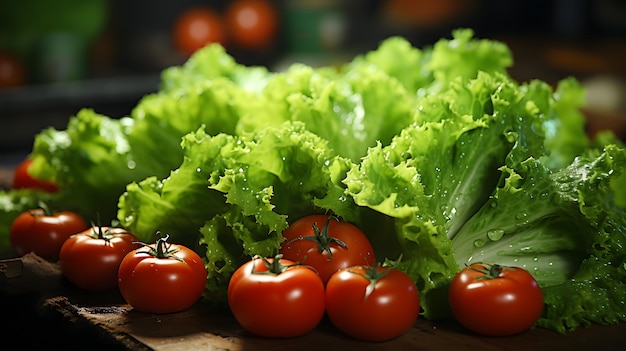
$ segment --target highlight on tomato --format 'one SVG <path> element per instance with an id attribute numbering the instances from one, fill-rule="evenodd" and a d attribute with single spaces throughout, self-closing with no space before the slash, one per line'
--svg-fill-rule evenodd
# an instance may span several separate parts
<path id="1" fill-rule="evenodd" d="M 177 49 L 184 54 L 189 55 L 211 43 L 218 43 L 225 46 L 226 40 L 226 35 L 224 31 L 222 18 L 215 10 L 207 6 L 195 6 L 186 10 L 176 18 L 172 31 L 174 44 Z"/>
<path id="2" fill-rule="evenodd" d="M 169 235 L 160 238 L 152 245 L 141 243 L 142 247 L 134 250 L 127 254 L 120 264 L 118 275 L 118 286 L 121 294 L 125 301 L 137 311 L 161 314 L 178 312 L 189 308 L 197 302 L 201 297 L 207 281 L 207 272 L 203 260 L 196 252 L 186 246 L 167 242 Z"/>
<path id="3" fill-rule="evenodd" d="M 18 215 L 12 223 L 10 229 L 9 238 L 11 247 L 15 255 L 20 257 L 30 252 L 32 252 L 45 259 L 51 261 L 58 261 L 62 244 L 72 235 L 81 232 L 89 227 L 83 218 L 77 213 L 69 210 L 61 211 L 51 210 L 47 204 L 40 202 L 39 208 L 29 210 Z"/>
<path id="4" fill-rule="evenodd" d="M 123 228 L 114 226 L 108 226 L 92 225 L 92 227 L 69 237 L 61 247 L 59 259 L 62 273 L 66 279 L 79 288 L 92 291 L 104 291 L 118 288 L 118 272 L 121 262 L 128 253 L 141 247 L 138 238 Z"/>
<path id="5" fill-rule="evenodd" d="M 452 312 L 458 322 L 467 329 L 480 334 L 491 336 L 507 336 L 521 333 L 531 328 L 541 316 L 544 307 L 542 291 L 535 279 L 528 271 L 522 268 L 488 263 L 473 263 L 462 269 L 453 279 L 449 287 L 449 301 Z"/>
<path id="6" fill-rule="evenodd" d="M 314 329 L 320 322 L 324 315 L 325 307 L 324 285 L 321 279 L 311 268 L 285 259 L 280 254 L 272 258 L 256 257 L 239 267 L 232 275 L 228 287 L 228 303 L 232 313 L 241 326 L 249 332 L 258 336 L 280 338 L 286 338 L 304 335 Z"/>
<path id="7" fill-rule="evenodd" d="M 18 165 L 14 173 L 13 179 L 13 183 L 12 187 L 15 189 L 37 189 L 48 192 L 55 192 L 58 190 L 58 186 L 56 183 L 45 180 L 38 179 L 34 177 L 29 174 L 29 169 L 32 164 L 33 160 L 31 158 L 27 158 L 18 164 Z"/>
<path id="8" fill-rule="evenodd" d="M 285 239 L 281 246 L 279 251 L 283 256 L 283 258 L 313 267 L 318 273 L 325 284 L 332 274 L 341 269 L 357 265 L 375 265 L 376 260 L 374 250 L 369 240 L 362 230 L 352 223 L 346 222 L 332 215 L 314 214 L 299 218 L 281 233 Z"/>
<path id="9" fill-rule="evenodd" d="M 340 270 L 331 276 L 326 286 L 326 312 L 332 324 L 339 330 L 356 339 L 373 342 L 382 342 L 391 340 L 401 335 L 411 328 L 417 319 L 420 311 L 420 302 L 418 290 L 414 282 L 407 274 L 393 266 L 355 266 Z"/>
<path id="10" fill-rule="evenodd" d="M 273 42 L 277 37 L 280 19 L 278 9 L 272 1 L 264 0 L 235 0 L 229 2 L 225 10 L 224 17 L 224 24 L 228 37 L 229 42 L 241 48 L 251 50 L 259 50 L 271 46 Z"/>

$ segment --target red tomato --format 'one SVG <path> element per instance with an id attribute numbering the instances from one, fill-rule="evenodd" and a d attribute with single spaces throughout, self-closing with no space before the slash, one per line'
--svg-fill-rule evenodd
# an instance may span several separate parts
<path id="1" fill-rule="evenodd" d="M 154 245 L 146 245 L 127 254 L 120 264 L 118 275 L 118 286 L 124 300 L 136 310 L 151 313 L 171 313 L 181 311 L 190 307 L 199 300 L 204 290 L 207 279 L 207 272 L 203 261 L 199 255 L 188 247 L 167 242 L 168 237 L 158 239 Z"/>
<path id="2" fill-rule="evenodd" d="M 272 2 L 264 0 L 236 0 L 230 2 L 225 11 L 225 25 L 230 41 L 243 48 L 255 50 L 269 46 L 276 37 L 278 28 L 279 18 L 277 9 Z"/>
<path id="3" fill-rule="evenodd" d="M 317 214 L 303 217 L 290 225 L 282 234 L 286 240 L 281 245 L 280 252 L 285 259 L 311 266 L 318 272 L 325 284 L 332 274 L 341 269 L 357 265 L 375 265 L 375 257 L 374 250 L 369 240 L 361 230 L 353 224 L 342 221 L 332 216 Z"/>
<path id="4" fill-rule="evenodd" d="M 189 55 L 211 43 L 225 44 L 225 35 L 221 18 L 215 11 L 207 7 L 198 6 L 189 9 L 184 12 L 176 19 L 173 30 L 173 37 L 175 46 L 184 54 Z"/>
<path id="5" fill-rule="evenodd" d="M 28 158 L 20 163 L 16 169 L 14 174 L 13 181 L 13 189 L 21 189 L 25 188 L 32 189 L 38 189 L 49 192 L 55 192 L 58 190 L 58 186 L 55 183 L 43 180 L 37 179 L 31 176 L 28 172 L 29 168 L 32 163 L 32 159 Z"/>
<path id="6" fill-rule="evenodd" d="M 13 55 L 5 52 L 0 52 L 0 89 L 17 87 L 26 84 L 26 74 L 23 65 L 20 60 Z"/>
<path id="7" fill-rule="evenodd" d="M 306 266 L 296 264 L 292 261 L 283 259 L 279 255 L 274 258 L 256 258 L 239 267 L 231 277 L 228 287 L 228 303 L 233 314 L 240 325 L 250 332 L 258 336 L 287 338 L 303 335 L 315 328 L 324 316 L 325 303 L 324 284 L 316 273 Z"/>
<path id="8" fill-rule="evenodd" d="M 80 288 L 93 291 L 102 291 L 117 288 L 119 267 L 123 258 L 130 252 L 141 247 L 138 238 L 123 228 L 94 226 L 84 231 L 70 236 L 61 247 L 60 256 L 60 265 L 63 275 L 72 283 Z"/>
<path id="9" fill-rule="evenodd" d="M 543 306 L 543 298 L 541 290 L 533 276 L 527 271 L 521 268 L 479 263 L 475 263 L 462 269 L 453 279 L 449 288 L 449 300 L 451 309 L 458 322 L 466 328 L 480 334 L 495 336 L 506 336 L 520 333 L 532 327 L 542 314 Z"/>
<path id="10" fill-rule="evenodd" d="M 378 342 L 390 340 L 399 336 L 412 327 L 419 315 L 420 307 L 418 291 L 412 279 L 405 273 L 393 267 L 374 267 L 356 266 L 340 270 L 331 277 L 326 286 L 326 310 L 331 323 L 340 330 L 354 338 L 367 341 Z"/>
<path id="11" fill-rule="evenodd" d="M 82 231 L 89 227 L 80 215 L 71 211 L 63 211 L 51 212 L 44 206 L 41 208 L 33 209 L 22 213 L 14 220 L 10 228 L 10 243 L 13 251 L 17 256 L 22 256 L 27 253 L 32 252 L 45 259 L 52 261 L 58 260 L 61 248 L 66 239 L 72 235 Z"/>

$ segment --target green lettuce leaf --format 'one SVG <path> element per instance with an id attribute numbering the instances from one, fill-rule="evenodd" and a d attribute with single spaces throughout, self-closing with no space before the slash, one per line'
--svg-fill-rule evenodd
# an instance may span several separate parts
<path id="1" fill-rule="evenodd" d="M 372 208 L 393 218 L 397 239 L 387 241 L 400 248 L 395 257 L 402 255 L 401 267 L 415 279 L 421 292 L 424 315 L 431 319 L 450 318 L 446 295 L 448 283 L 462 266 L 475 262 L 491 262 L 522 267 L 530 271 L 545 290 L 547 311 L 538 324 L 562 332 L 590 323 L 612 323 L 623 320 L 626 314 L 618 299 L 625 293 L 623 262 L 626 254 L 623 246 L 626 214 L 620 204 L 624 196 L 615 187 L 623 182 L 625 149 L 620 145 L 608 145 L 603 149 L 585 150 L 590 155 L 576 157 L 570 165 L 553 170 L 539 159 L 547 152 L 544 146 L 546 118 L 560 102 L 545 91 L 545 84 L 517 85 L 501 75 L 479 74 L 475 80 L 452 82 L 449 90 L 425 98 L 416 120 L 425 120 L 404 129 L 389 146 L 372 148 L 359 165 L 352 168 L 344 182 L 349 193 L 358 205 Z M 583 270 L 590 260 L 605 268 L 596 272 Z M 585 311 L 569 308 L 581 301 L 585 301 Z M 603 296 L 594 303 L 590 291 Z"/>
<path id="2" fill-rule="evenodd" d="M 470 81 L 459 79 L 451 83 L 448 91 L 425 97 L 415 117 L 416 123 L 404 129 L 389 146 L 372 148 L 357 167 L 353 167 L 344 182 L 350 194 L 358 205 L 372 208 L 396 219 L 398 240 L 403 248 L 403 266 L 417 281 L 423 296 L 424 305 L 428 305 L 429 290 L 439 290 L 458 270 L 449 241 L 456 235 L 466 222 L 489 198 L 500 180 L 499 167 L 508 160 L 522 160 L 534 154 L 540 155 L 542 151 L 541 115 L 534 106 L 528 105 L 516 84 L 501 74 L 490 75 L 482 73 Z M 432 318 L 439 311 L 426 309 L 426 316 Z M 424 252 L 434 253 L 425 256 Z"/>
<path id="3" fill-rule="evenodd" d="M 349 199 L 344 196 L 341 182 L 351 163 L 335 154 L 325 140 L 307 131 L 301 122 L 288 122 L 276 128 L 266 128 L 252 137 L 237 137 L 225 134 L 210 136 L 202 129 L 185 136 L 182 144 L 185 154 L 183 164 L 160 182 L 152 177 L 137 183 L 130 183 L 120 201 L 119 219 L 124 226 L 144 240 L 153 240 L 157 231 L 170 235 L 172 241 L 190 243 L 188 239 L 200 237 L 198 250 L 205 253 L 209 275 L 207 294 L 213 302 L 223 298 L 227 280 L 236 268 L 254 255 L 272 256 L 278 252 L 282 238 L 281 232 L 288 226 L 288 219 L 293 220 L 313 212 L 325 212 L 331 204 L 337 213 L 347 218 L 355 217 L 350 211 Z"/>
<path id="4" fill-rule="evenodd" d="M 615 324 L 626 320 L 626 309 L 623 303 L 626 299 L 626 204 L 624 200 L 626 196 L 621 186 L 626 183 L 626 150 L 623 145 L 613 144 L 579 157 L 568 167 L 554 175 L 562 191 L 570 193 L 580 212 L 586 220 L 586 224 L 574 229 L 569 235 L 585 236 L 587 252 L 587 256 L 573 276 L 562 284 L 545 288 L 544 293 L 547 306 L 544 316 L 539 322 L 540 326 L 561 331 L 571 330 L 579 326 L 587 326 L 593 323 L 600 324 Z"/>
<path id="5" fill-rule="evenodd" d="M 246 82 L 258 84 L 260 78 L 268 74 L 260 68 L 238 65 L 220 46 L 208 46 L 182 67 L 173 67 L 164 71 L 161 90 L 142 98 L 127 117 L 115 119 L 97 113 L 90 109 L 84 109 L 71 117 L 65 130 L 47 129 L 36 136 L 32 153 L 35 158 L 42 161 L 33 167 L 32 174 L 57 181 L 62 189 L 52 197 L 57 206 L 77 211 L 89 221 L 98 219 L 105 224 L 116 219 L 118 200 L 129 183 L 151 177 L 162 179 L 179 166 L 183 155 L 180 145 L 183 136 L 203 125 L 208 133 L 233 133 L 238 122 L 240 112 L 237 106 L 241 106 L 255 93 L 244 86 Z"/>
<path id="6" fill-rule="evenodd" d="M 383 41 L 377 49 L 356 57 L 342 68 L 342 71 L 367 70 L 378 70 L 383 72 L 390 77 L 398 80 L 408 91 L 415 92 L 432 84 L 435 79 L 428 63 L 431 61 L 432 49 L 428 48 L 420 49 L 413 46 L 405 38 L 399 37 L 390 37 Z"/>
<path id="7" fill-rule="evenodd" d="M 117 201 L 123 190 L 120 186 L 120 182 L 135 178 L 143 178 L 154 173 L 154 169 L 137 168 L 133 161 L 127 137 L 128 132 L 134 123 L 131 119 L 125 118 L 115 120 L 96 113 L 90 109 L 84 109 L 70 119 L 66 130 L 47 129 L 38 134 L 33 147 L 33 154 L 44 159 L 50 167 L 33 166 L 33 174 L 40 174 L 49 179 L 54 179 L 59 185 L 59 191 L 53 195 L 55 203 L 59 206 L 76 211 L 85 217 L 86 221 L 96 221 L 98 214 L 106 222 L 115 217 L 115 208 L 111 208 Z M 47 177 L 50 170 L 54 172 L 53 176 Z"/>
<path id="8" fill-rule="evenodd" d="M 263 99 L 259 100 L 249 99 L 246 105 L 248 112 L 243 114 L 237 129 L 239 134 L 253 133 L 268 126 L 276 126 L 286 121 L 297 121 L 305 123 L 306 129 L 327 140 L 330 147 L 356 163 L 366 152 L 368 147 L 374 146 L 377 140 L 387 144 L 402 128 L 410 123 L 416 106 L 416 97 L 412 94 L 396 79 L 379 70 L 363 65 L 356 66 L 340 75 L 327 70 L 315 70 L 310 67 L 295 63 L 285 72 L 277 74 L 269 80 L 262 93 Z"/>
<path id="9" fill-rule="evenodd" d="M 161 74 L 161 79 L 160 92 L 169 93 L 187 89 L 187 87 L 217 79 L 225 79 L 232 82 L 246 91 L 251 92 L 259 91 L 263 89 L 268 78 L 272 75 L 266 67 L 258 66 L 245 66 L 236 62 L 234 58 L 227 53 L 224 47 L 220 45 L 213 44 L 207 46 L 202 49 L 197 51 L 181 66 L 173 66 L 165 69 Z"/>
<path id="10" fill-rule="evenodd" d="M 491 74 L 500 73 L 506 74 L 506 69 L 513 65 L 513 59 L 509 48 L 504 43 L 493 40 L 477 40 L 474 36 L 474 31 L 467 29 L 457 29 L 452 32 L 453 39 L 441 39 L 436 42 L 432 50 L 432 56 L 428 62 L 429 69 L 433 72 L 434 80 L 429 89 L 431 93 L 435 93 L 440 89 L 445 89 L 448 83 L 457 79 L 471 79 L 476 77 L 479 71 Z"/>

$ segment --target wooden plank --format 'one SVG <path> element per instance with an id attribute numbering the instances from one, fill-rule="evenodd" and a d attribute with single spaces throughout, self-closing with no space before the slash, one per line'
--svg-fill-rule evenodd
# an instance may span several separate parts
<path id="1" fill-rule="evenodd" d="M 530 350 L 589 349 L 620 350 L 626 341 L 626 324 L 582 328 L 564 335 L 540 328 L 534 329 L 515 336 L 497 338 L 478 336 L 466 331 L 455 323 L 436 322 L 419 319 L 411 330 L 394 340 L 381 343 L 373 343 L 354 340 L 336 331 L 326 319 L 313 331 L 302 337 L 283 339 L 273 339 L 256 337 L 243 330 L 228 311 L 216 309 L 200 303 L 183 312 L 162 315 L 136 312 L 128 305 L 87 306 L 81 307 L 74 304 L 66 297 L 58 297 L 48 300 L 48 307 L 63 310 L 71 315 L 82 319 L 116 337 L 121 342 L 134 349 L 163 351 L 178 350 L 267 350 L 284 351 L 297 349 L 302 351 L 326 349 L 391 350 L 413 349 L 426 350 L 449 350 L 470 349 L 493 350 Z"/>
<path id="2" fill-rule="evenodd" d="M 322 349 L 397 350 L 411 349 L 424 350 L 449 350 L 470 349 L 493 350 L 534 350 L 585 349 L 621 350 L 626 340 L 626 324 L 581 328 L 565 335 L 539 328 L 517 335 L 508 337 L 485 337 L 476 335 L 466 331 L 455 323 L 437 322 L 419 319 L 411 330 L 394 340 L 381 343 L 373 343 L 354 340 L 335 330 L 328 320 L 324 320 L 315 330 L 301 337 L 285 339 L 272 339 L 256 337 L 243 330 L 228 311 L 217 309 L 200 302 L 188 310 L 177 313 L 161 315 L 137 312 L 124 303 L 102 306 L 80 306 L 73 303 L 66 297 L 57 297 L 48 300 L 48 305 L 80 318 L 112 335 L 131 349 L 164 351 L 175 350 L 276 350 L 318 350 Z"/>

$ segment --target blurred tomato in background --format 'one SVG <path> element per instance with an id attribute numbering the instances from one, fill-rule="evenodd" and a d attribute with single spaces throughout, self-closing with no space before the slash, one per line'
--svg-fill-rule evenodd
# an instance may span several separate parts
<path id="1" fill-rule="evenodd" d="M 0 89 L 11 88 L 20 86 L 26 83 L 26 76 L 25 69 L 22 63 L 16 56 L 6 52 L 0 52 Z"/>
<path id="2" fill-rule="evenodd" d="M 176 49 L 189 56 L 199 49 L 211 43 L 219 43 L 225 46 L 226 40 L 222 20 L 220 14 L 211 8 L 202 6 L 198 6 L 187 9 L 176 19 L 173 30 L 173 38 Z"/>
<path id="3" fill-rule="evenodd" d="M 244 49 L 251 50 L 259 50 L 271 46 L 277 35 L 279 20 L 279 16 L 278 9 L 273 2 L 265 0 L 234 0 L 229 3 L 225 9 L 224 16 L 224 23 L 230 43 Z"/>
<path id="4" fill-rule="evenodd" d="M 440 0 L 436 1 L 422 0 L 388 0 L 381 3 L 381 15 L 388 24 L 395 26 L 403 26 L 425 28 L 431 28 L 447 24 L 452 23 L 460 17 L 470 15 L 477 6 L 477 1 L 473 0 Z"/>
<path id="5" fill-rule="evenodd" d="M 58 189 L 58 185 L 52 182 L 44 180 L 39 179 L 34 177 L 29 174 L 29 169 L 33 161 L 31 158 L 25 158 L 22 162 L 18 164 L 13 177 L 13 183 L 12 185 L 14 189 L 35 189 L 42 190 L 48 192 L 56 192 Z"/>

